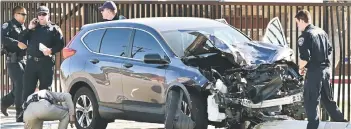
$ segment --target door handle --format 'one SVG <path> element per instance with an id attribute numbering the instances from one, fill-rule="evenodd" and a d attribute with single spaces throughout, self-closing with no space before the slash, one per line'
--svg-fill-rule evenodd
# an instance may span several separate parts
<path id="1" fill-rule="evenodd" d="M 125 63 L 123 66 L 127 68 L 133 67 L 133 64 L 129 63 Z"/>
<path id="2" fill-rule="evenodd" d="M 99 62 L 99 60 L 97 59 L 91 59 L 90 62 L 94 64 L 100 63 Z"/>

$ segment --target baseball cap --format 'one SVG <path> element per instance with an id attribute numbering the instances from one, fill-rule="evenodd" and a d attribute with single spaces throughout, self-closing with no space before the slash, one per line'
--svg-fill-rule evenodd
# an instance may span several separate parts
<path id="1" fill-rule="evenodd" d="M 45 13 L 48 14 L 49 12 L 49 11 L 48 7 L 44 6 L 39 6 L 37 13 L 37 14 L 41 13 Z"/>
<path id="2" fill-rule="evenodd" d="M 117 10 L 116 4 L 112 1 L 106 1 L 102 6 L 98 8 L 100 12 L 101 11 L 104 10 L 106 8 L 113 10 Z"/>

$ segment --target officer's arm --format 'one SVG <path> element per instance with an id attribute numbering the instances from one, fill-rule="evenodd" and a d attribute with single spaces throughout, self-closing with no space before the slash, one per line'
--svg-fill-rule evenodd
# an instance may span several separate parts
<path id="1" fill-rule="evenodd" d="M 19 41 L 26 44 L 27 46 L 27 41 L 31 39 L 29 38 L 32 36 L 30 36 L 33 31 L 34 30 L 27 29 L 21 32 L 19 37 Z"/>
<path id="2" fill-rule="evenodd" d="M 69 109 L 69 113 L 70 115 L 74 115 L 74 105 L 72 100 L 72 96 L 68 93 L 52 92 L 51 93 L 51 94 L 55 99 L 56 100 L 59 102 L 65 102 Z"/>
<path id="3" fill-rule="evenodd" d="M 5 46 L 11 49 L 17 49 L 18 47 L 18 40 L 15 39 L 10 37 L 11 26 L 9 26 L 9 23 L 5 23 L 2 25 L 1 34 L 1 41 L 4 45 Z"/>
<path id="4" fill-rule="evenodd" d="M 328 50 L 328 55 L 330 55 L 332 53 L 333 49 L 332 45 L 330 44 L 332 44 L 329 39 L 327 34 L 325 34 L 327 40 Z"/>
<path id="5" fill-rule="evenodd" d="M 306 34 L 302 36 L 299 39 L 298 44 L 299 42 L 299 46 L 300 56 L 301 60 L 308 61 L 310 60 L 310 51 L 309 51 L 311 47 L 312 41 L 313 43 L 311 36 L 312 35 Z"/>
<path id="6" fill-rule="evenodd" d="M 57 26 L 56 25 L 54 32 L 55 30 L 54 35 L 55 33 L 53 41 L 54 43 L 54 45 L 51 49 L 51 54 L 54 55 L 58 52 L 59 52 L 63 49 L 64 45 L 64 41 L 61 29 Z"/>

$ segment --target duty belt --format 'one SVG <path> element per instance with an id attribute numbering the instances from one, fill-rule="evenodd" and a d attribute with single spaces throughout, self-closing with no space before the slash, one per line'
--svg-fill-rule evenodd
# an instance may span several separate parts
<path id="1" fill-rule="evenodd" d="M 45 60 L 46 59 L 47 60 L 51 58 L 49 57 L 36 57 L 29 55 L 27 55 L 27 59 L 29 60 L 33 60 L 37 62 L 42 61 L 40 60 Z"/>
<path id="2" fill-rule="evenodd" d="M 50 100 L 46 98 L 44 98 L 38 97 L 38 94 L 34 94 L 30 100 L 29 98 L 29 100 L 24 102 L 22 106 L 24 112 L 25 109 L 26 111 L 26 109 L 30 103 L 34 102 L 38 102 L 38 101 L 43 99 L 48 101 L 49 103 L 53 104 L 52 100 Z"/>
<path id="3" fill-rule="evenodd" d="M 16 63 L 24 59 L 23 58 L 22 56 L 18 56 L 17 53 L 8 53 L 6 56 L 6 60 L 11 63 Z"/>

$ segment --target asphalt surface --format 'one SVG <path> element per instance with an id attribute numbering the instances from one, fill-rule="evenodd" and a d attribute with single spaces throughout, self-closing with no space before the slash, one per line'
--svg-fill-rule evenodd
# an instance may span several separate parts
<path id="1" fill-rule="evenodd" d="M 108 125 L 107 129 L 160 129 L 164 128 L 164 125 L 162 124 L 145 123 L 132 121 L 118 120 L 115 121 L 115 122 L 108 124 Z M 8 110 L 9 116 L 7 116 L 7 117 L 2 114 L 1 115 L 1 122 L 0 120 L 1 125 L 0 128 L 3 129 L 23 129 L 24 127 L 24 123 L 16 123 L 15 120 L 15 110 L 11 109 Z M 57 129 L 59 121 L 45 121 L 44 124 L 43 129 Z M 75 129 L 77 128 L 73 128 L 69 127 L 68 129 Z"/>

